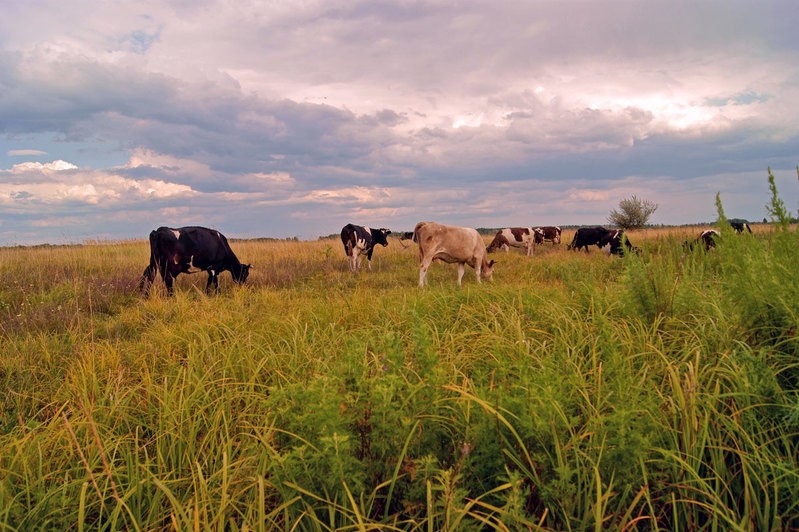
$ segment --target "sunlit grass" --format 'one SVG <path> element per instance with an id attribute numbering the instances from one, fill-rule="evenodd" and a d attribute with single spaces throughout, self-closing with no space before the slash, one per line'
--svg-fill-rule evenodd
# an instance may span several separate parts
<path id="1" fill-rule="evenodd" d="M 172 299 L 159 289 L 144 298 L 135 288 L 149 257 L 145 241 L 58 247 L 0 249 L 0 386 L 0 528 L 25 529 L 435 530 L 450 529 L 787 529 L 799 527 L 799 414 L 797 348 L 796 233 L 755 226 L 756 237 L 727 236 L 716 252 L 685 255 L 681 242 L 697 236 L 702 228 L 648 229 L 629 234 L 644 251 L 640 257 L 608 258 L 594 248 L 589 254 L 566 251 L 567 230 L 560 246 L 539 245 L 533 257 L 498 251 L 495 281 L 478 285 L 470 274 L 459 290 L 454 266 L 436 263 L 430 268 L 427 288 L 419 290 L 417 247 L 394 239 L 374 253 L 372 272 L 348 273 L 340 241 L 232 241 L 238 258 L 254 265 L 246 286 L 235 286 L 225 273 L 219 296 L 204 296 L 205 274 L 179 277 Z M 790 297 L 768 297 L 777 287 Z"/>

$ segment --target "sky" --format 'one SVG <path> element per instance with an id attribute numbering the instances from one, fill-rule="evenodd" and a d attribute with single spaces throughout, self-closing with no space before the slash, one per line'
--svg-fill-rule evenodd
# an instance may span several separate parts
<path id="1" fill-rule="evenodd" d="M 347 223 L 408 231 L 422 219 L 473 227 L 603 224 L 622 199 L 634 196 L 658 203 L 651 224 L 685 224 L 716 220 L 715 196 L 719 193 L 726 216 L 758 221 L 768 216 L 768 167 L 774 173 L 780 195 L 793 214 L 799 205 L 799 3 L 794 0 L 485 0 L 290 0 L 4 0 L 0 26 L 0 245 L 139 239 L 158 226 L 204 225 L 236 238 L 265 237 L 313 239 L 338 232 Z"/>

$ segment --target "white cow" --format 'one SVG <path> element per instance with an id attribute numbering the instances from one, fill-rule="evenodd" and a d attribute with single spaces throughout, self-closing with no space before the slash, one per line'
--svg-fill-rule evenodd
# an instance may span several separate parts
<path id="1" fill-rule="evenodd" d="M 486 261 L 486 245 L 476 229 L 445 225 L 434 222 L 421 222 L 416 225 L 413 235 L 413 240 L 419 245 L 420 265 L 419 287 L 424 287 L 427 270 L 435 259 L 448 263 L 458 263 L 458 283 L 460 287 L 464 271 L 464 265 L 468 264 L 475 269 L 477 283 L 481 283 L 481 276 L 490 279 L 493 273 L 494 260 Z"/>

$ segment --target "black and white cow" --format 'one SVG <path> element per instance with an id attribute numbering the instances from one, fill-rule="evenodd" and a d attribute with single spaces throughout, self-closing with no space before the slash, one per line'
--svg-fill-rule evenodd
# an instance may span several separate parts
<path id="1" fill-rule="evenodd" d="M 691 251 L 700 247 L 708 251 L 716 247 L 716 243 L 715 239 L 720 237 L 719 232 L 713 229 L 708 229 L 701 232 L 699 236 L 694 241 L 686 241 L 684 244 L 684 249 Z"/>
<path id="2" fill-rule="evenodd" d="M 736 233 L 742 233 L 746 232 L 751 234 L 752 232 L 751 228 L 747 222 L 742 220 L 730 220 L 729 223 Z"/>
<path id="3" fill-rule="evenodd" d="M 599 226 L 593 227 L 584 227 L 580 228 L 576 231 L 571 244 L 568 247 L 568 249 L 577 250 L 584 248 L 587 254 L 589 246 L 595 245 L 601 249 L 607 254 L 621 255 L 623 247 L 626 247 L 628 252 L 640 253 L 640 249 L 633 246 L 626 237 L 623 230 L 612 230 Z"/>
<path id="4" fill-rule="evenodd" d="M 341 231 L 341 239 L 348 259 L 349 271 L 356 272 L 360 269 L 361 256 L 366 255 L 368 260 L 367 264 L 370 271 L 371 269 L 371 260 L 375 245 L 379 244 L 385 247 L 388 245 L 387 236 L 392 232 L 384 228 L 377 229 L 351 224 L 346 224 Z"/>
<path id="5" fill-rule="evenodd" d="M 560 244 L 561 240 L 561 236 L 562 232 L 560 227 L 556 226 L 545 226 L 541 227 L 538 227 L 534 230 L 538 233 L 540 233 L 542 241 L 549 241 L 555 244 Z"/>
<path id="6" fill-rule="evenodd" d="M 241 285 L 245 282 L 249 274 L 250 265 L 241 263 L 232 250 L 225 236 L 216 230 L 195 226 L 177 228 L 160 227 L 149 234 L 150 248 L 150 263 L 144 271 L 139 284 L 140 290 L 149 288 L 159 271 L 169 295 L 173 295 L 173 281 L 179 274 L 205 271 L 209 274 L 205 293 L 210 291 L 211 284 L 218 292 L 218 275 L 224 271 L 230 271 L 234 282 Z"/>
<path id="7" fill-rule="evenodd" d="M 633 246 L 622 230 L 612 230 L 596 244 L 601 249 L 608 255 L 616 255 L 620 256 L 624 253 L 633 252 L 637 254 L 641 252 L 640 248 Z"/>

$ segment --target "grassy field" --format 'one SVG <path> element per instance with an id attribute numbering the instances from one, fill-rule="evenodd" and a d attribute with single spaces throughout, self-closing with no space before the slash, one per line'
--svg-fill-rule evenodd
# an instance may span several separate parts
<path id="1" fill-rule="evenodd" d="M 254 268 L 245 287 L 234 287 L 227 272 L 220 280 L 221 295 L 204 297 L 205 274 L 179 277 L 173 299 L 158 292 L 144 299 L 135 288 L 149 257 L 145 241 L 57 247 L 0 249 L 0 530 L 206 530 L 298 530 L 647 529 L 775 530 L 799 528 L 799 282 L 799 238 L 787 222 L 755 227 L 756 236 L 737 236 L 724 229 L 717 251 L 684 253 L 682 242 L 699 234 L 699 228 L 644 230 L 629 234 L 643 254 L 619 258 L 565 251 L 565 244 L 539 246 L 534 256 L 499 252 L 493 282 L 478 285 L 469 269 L 459 290 L 454 266 L 433 264 L 426 289 L 419 290 L 416 245 L 406 249 L 395 239 L 375 252 L 372 272 L 350 273 L 339 241 L 232 241 L 234 252 Z"/>

